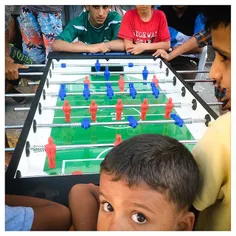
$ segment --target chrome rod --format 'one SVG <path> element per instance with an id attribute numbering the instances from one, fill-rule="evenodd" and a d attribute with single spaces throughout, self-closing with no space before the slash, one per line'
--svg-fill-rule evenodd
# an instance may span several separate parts
<path id="1" fill-rule="evenodd" d="M 23 125 L 7 125 L 9 126 L 5 126 L 5 129 L 23 129 Z"/>
<path id="2" fill-rule="evenodd" d="M 43 75 L 43 72 L 27 72 L 29 73 L 24 72 L 20 72 L 19 75 Z"/>
<path id="3" fill-rule="evenodd" d="M 62 68 L 62 64 L 66 64 L 66 68 L 69 67 L 91 67 L 95 66 L 95 62 L 94 64 L 81 64 L 65 63 L 59 63 L 55 64 L 54 62 L 54 67 L 58 67 Z M 128 64 L 130 63 L 112 63 L 108 62 L 110 63 L 100 63 L 100 66 L 124 66 L 129 67 Z M 134 63 L 132 67 L 137 66 L 159 66 L 159 63 L 151 63 L 147 65 L 147 63 Z"/>
<path id="4" fill-rule="evenodd" d="M 14 152 L 15 148 L 5 148 L 5 152 Z"/>
<path id="5" fill-rule="evenodd" d="M 25 66 L 30 67 L 44 67 L 47 65 L 45 64 L 24 64 Z"/>
<path id="6" fill-rule="evenodd" d="M 211 71 L 207 70 L 185 70 L 187 71 L 181 70 L 183 71 L 180 70 L 175 72 L 178 72 L 176 73 L 182 74 L 197 73 L 208 73 Z"/>
<path id="7" fill-rule="evenodd" d="M 8 93 L 10 94 L 5 94 L 5 97 L 32 97 L 36 95 L 33 93 L 20 93 L 14 94 L 16 93 L 12 94 Z"/>
<path id="8" fill-rule="evenodd" d="M 164 94 L 177 93 L 181 92 L 178 90 L 172 90 L 172 91 L 170 90 L 166 91 L 168 90 L 166 90 L 159 91 L 159 94 Z M 70 93 L 66 93 L 66 96 L 83 95 L 83 92 L 72 92 Z M 108 93 L 104 92 L 90 92 L 90 95 L 105 95 Z M 152 91 L 137 91 L 137 94 L 152 94 Z M 116 91 L 118 92 L 114 92 L 114 95 L 119 94 L 124 95 L 128 95 L 131 93 L 127 92 L 122 92 Z M 58 93 L 52 92 L 46 93 L 47 97 L 48 95 L 51 96 L 58 96 Z"/>
<path id="9" fill-rule="evenodd" d="M 49 128 L 66 127 L 77 127 L 81 126 L 81 123 L 77 122 L 79 123 L 75 123 L 57 124 L 37 124 L 36 127 L 40 128 L 44 128 L 51 127 Z M 90 123 L 90 126 L 105 126 L 122 125 L 129 125 L 129 122 L 127 121 L 119 121 L 117 122 L 98 122 Z M 176 121 L 172 120 L 159 120 L 145 121 L 141 120 L 137 122 L 140 124 L 164 124 L 173 123 Z M 184 118 L 186 119 L 182 119 L 186 124 L 199 123 L 200 123 L 207 121 L 203 118 L 195 118 L 197 119 L 191 118 Z"/>
<path id="10" fill-rule="evenodd" d="M 44 110 L 51 110 L 49 109 L 58 110 L 62 110 L 62 105 L 61 107 L 57 106 L 46 106 L 41 108 Z M 109 108 L 116 108 L 116 105 L 98 105 L 97 107 L 98 109 Z M 88 109 L 91 107 L 89 106 L 71 106 L 71 109 Z M 133 108 L 135 107 L 140 108 L 141 106 L 141 104 L 137 104 L 133 105 L 123 105 L 123 108 Z M 148 107 L 164 107 L 167 105 L 165 104 L 148 104 Z M 173 103 L 174 105 L 174 107 L 178 107 L 179 109 L 181 107 L 181 103 L 180 102 L 178 103 Z"/>
<path id="11" fill-rule="evenodd" d="M 68 72 L 58 71 L 53 70 L 55 71 L 52 71 L 52 74 L 67 75 L 104 75 L 104 72 L 99 72 L 101 71 L 97 72 L 83 71 L 72 71 Z M 142 72 L 138 71 L 140 72 L 135 71 L 131 72 L 133 71 L 128 71 L 124 72 L 126 71 L 118 72 L 110 71 L 110 75 L 114 75 L 131 74 L 140 74 L 141 76 Z M 162 74 L 167 72 L 164 71 L 157 71 L 151 70 L 147 72 L 150 74 Z"/>

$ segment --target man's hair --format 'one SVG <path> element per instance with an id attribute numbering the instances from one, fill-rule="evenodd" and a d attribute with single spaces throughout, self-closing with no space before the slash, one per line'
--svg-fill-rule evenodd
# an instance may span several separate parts
<path id="1" fill-rule="evenodd" d="M 117 146 L 110 150 L 101 164 L 101 173 L 113 175 L 113 181 L 124 180 L 129 187 L 141 185 L 145 183 L 151 188 L 161 193 L 166 195 L 168 200 L 176 204 L 178 211 L 187 206 L 190 207 L 196 194 L 199 183 L 199 172 L 198 167 L 190 151 L 182 144 L 176 140 L 167 136 L 165 136 L 154 134 L 144 134 L 142 135 L 138 135 L 124 141 Z"/>
<path id="2" fill-rule="evenodd" d="M 206 18 L 206 24 L 205 28 L 210 31 L 212 29 L 217 29 L 220 25 L 224 25 L 222 26 L 227 27 L 231 22 L 231 6 L 229 5 L 219 5 L 217 6 L 207 6 L 205 9 L 204 14 Z"/>

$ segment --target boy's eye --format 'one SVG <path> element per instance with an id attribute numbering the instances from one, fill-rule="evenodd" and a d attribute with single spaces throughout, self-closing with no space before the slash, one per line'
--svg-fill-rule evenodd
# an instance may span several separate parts
<path id="1" fill-rule="evenodd" d="M 103 208 L 105 212 L 113 212 L 114 210 L 110 203 L 106 202 L 103 204 Z"/>
<path id="2" fill-rule="evenodd" d="M 227 57 L 223 55 L 221 55 L 223 59 L 222 62 L 223 60 L 223 62 L 228 60 L 228 57 Z"/>
<path id="3" fill-rule="evenodd" d="M 131 217 L 134 222 L 139 224 L 143 224 L 147 222 L 147 220 L 145 216 L 143 214 L 139 213 L 136 213 L 131 216 Z"/>

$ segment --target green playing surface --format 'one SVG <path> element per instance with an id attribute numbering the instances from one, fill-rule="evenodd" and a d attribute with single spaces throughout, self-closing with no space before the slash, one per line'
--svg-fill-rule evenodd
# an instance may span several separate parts
<path id="1" fill-rule="evenodd" d="M 134 129 L 127 125 L 101 126 L 93 126 L 86 130 L 80 127 L 74 127 L 52 128 L 51 135 L 53 138 L 56 145 L 94 144 L 114 143 L 117 134 L 120 134 L 124 140 L 139 134 L 149 133 L 167 135 L 177 139 L 178 140 L 195 140 L 185 125 L 181 128 L 180 128 L 174 124 L 140 124 Z M 50 175 L 70 174 L 74 171 L 81 171 L 84 173 L 98 173 L 100 164 L 102 160 L 111 148 L 107 147 L 102 147 L 98 148 L 88 148 L 72 150 L 57 151 L 56 158 L 56 168 L 52 169 L 48 169 L 48 158 L 45 159 L 44 171 Z M 166 103 L 167 99 L 165 95 L 160 94 L 158 100 L 151 94 L 138 94 L 139 90 L 151 91 L 151 88 L 141 83 L 134 84 L 137 91 L 137 95 L 135 99 L 128 95 L 114 95 L 111 100 L 105 95 L 91 95 L 89 99 L 86 101 L 83 96 L 67 96 L 66 98 L 71 106 L 89 106 L 92 100 L 96 101 L 97 105 L 116 105 L 118 99 L 122 99 L 122 104 L 141 104 L 144 98 L 147 98 L 149 104 Z M 109 109 L 98 109 L 97 114 L 97 122 L 112 122 L 116 121 L 115 109 Z M 146 120 L 164 120 L 165 107 L 149 107 L 146 118 Z M 89 109 L 71 109 L 71 123 L 81 122 L 85 118 L 90 118 L 90 114 Z M 140 120 L 140 108 L 124 108 L 121 122 L 122 121 L 127 121 L 127 116 L 133 116 L 136 120 Z M 53 123 L 56 124 L 66 123 L 65 120 L 63 110 L 55 110 Z M 106 91 L 106 84 L 90 84 L 90 91 L 93 92 Z M 83 92 L 83 84 L 78 85 L 66 85 L 67 92 Z M 128 80 L 138 80 L 137 78 L 124 76 L 125 82 L 125 92 L 128 87 Z M 105 77 L 95 76 L 91 76 L 89 81 L 103 80 Z M 111 84 L 114 91 L 119 91 L 118 82 L 117 84 Z M 63 106 L 64 102 L 57 98 L 57 106 Z M 120 76 L 111 76 L 110 80 L 118 81 Z M 187 147 L 191 150 L 194 145 L 188 144 Z M 171 112 L 175 113 L 175 109 Z"/>

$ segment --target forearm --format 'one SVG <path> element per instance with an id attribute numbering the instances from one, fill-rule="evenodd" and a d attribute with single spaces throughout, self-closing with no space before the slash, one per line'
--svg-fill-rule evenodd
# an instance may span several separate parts
<path id="1" fill-rule="evenodd" d="M 68 208 L 62 205 L 48 200 L 37 198 L 25 196 L 7 195 L 5 195 L 5 202 L 7 205 L 17 207 L 15 206 L 29 207 L 33 208 L 34 213 L 34 217 L 33 224 L 31 230 L 67 230 L 70 228 L 71 224 L 71 216 L 70 212 Z"/>
<path id="2" fill-rule="evenodd" d="M 132 47 L 134 45 L 133 41 L 126 39 L 124 39 L 124 46 L 126 51 L 128 49 L 126 48 Z"/>
<path id="3" fill-rule="evenodd" d="M 53 51 L 68 52 L 88 52 L 88 45 L 87 45 L 83 43 L 79 44 L 75 44 L 71 43 L 61 40 L 55 40 L 52 47 Z"/>
<path id="4" fill-rule="evenodd" d="M 171 52 L 170 52 L 169 56 L 169 60 L 171 60 L 180 55 L 185 53 L 189 52 L 195 48 L 198 47 L 197 41 L 195 37 L 191 37 L 190 39 L 178 47 L 176 48 Z"/>
<path id="5" fill-rule="evenodd" d="M 125 47 L 124 40 L 120 39 L 116 39 L 118 40 L 114 40 L 107 42 L 105 42 L 105 44 L 109 49 L 111 51 L 124 51 L 125 49 Z"/>
<path id="6" fill-rule="evenodd" d="M 71 190 L 69 194 L 69 207 L 71 211 L 72 215 L 72 219 L 73 225 L 75 230 L 80 230 L 85 231 L 96 230 L 97 226 L 97 220 L 99 208 L 99 188 L 98 186 L 94 186 L 83 184 L 79 184 L 74 186 Z"/>
<path id="7" fill-rule="evenodd" d="M 144 50 L 149 51 L 160 49 L 163 49 L 167 51 L 169 50 L 170 46 L 170 41 L 166 42 L 162 42 L 154 43 L 148 43 L 145 45 L 146 49 Z"/>

